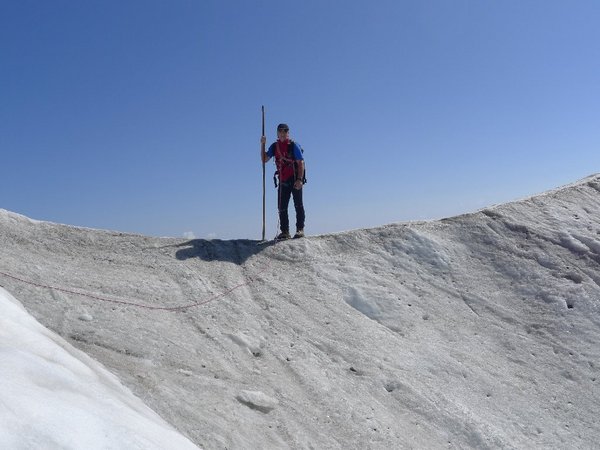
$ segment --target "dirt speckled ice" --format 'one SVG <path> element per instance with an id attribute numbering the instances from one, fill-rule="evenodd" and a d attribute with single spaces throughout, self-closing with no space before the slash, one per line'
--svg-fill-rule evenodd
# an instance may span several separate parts
<path id="1" fill-rule="evenodd" d="M 196 445 L 209 449 L 289 448 L 296 449 L 483 448 L 593 448 L 600 440 L 600 373 L 600 176 L 596 175 L 559 189 L 516 202 L 438 221 L 397 224 L 260 246 L 253 241 L 162 239 L 39 222 L 3 210 L 0 215 L 0 282 L 39 322 L 109 370 L 144 403 Z M 0 417 L 8 417 L 6 391 L 0 392 Z M 23 415 L 22 420 L 35 432 L 36 422 Z M 198 305 L 170 311 L 152 308 Z M 62 414 L 62 408 L 52 408 L 54 416 Z M 67 392 L 59 401 L 68 402 Z"/>

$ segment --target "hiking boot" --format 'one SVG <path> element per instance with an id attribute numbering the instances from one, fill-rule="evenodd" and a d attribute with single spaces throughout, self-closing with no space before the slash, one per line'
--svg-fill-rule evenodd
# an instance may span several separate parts
<path id="1" fill-rule="evenodd" d="M 277 240 L 283 240 L 290 239 L 291 237 L 289 232 L 282 232 L 274 239 Z"/>
<path id="2" fill-rule="evenodd" d="M 305 236 L 304 230 L 303 229 L 301 230 L 297 230 L 296 234 L 294 235 L 294 239 L 296 239 L 301 238 Z"/>

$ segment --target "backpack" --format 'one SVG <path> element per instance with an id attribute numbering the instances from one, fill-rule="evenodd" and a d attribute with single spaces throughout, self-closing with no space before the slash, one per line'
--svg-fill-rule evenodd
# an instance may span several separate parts
<path id="1" fill-rule="evenodd" d="M 293 145 L 296 143 L 291 139 L 288 144 L 288 158 L 294 161 L 295 164 L 296 159 L 294 158 Z M 277 170 L 274 174 L 273 179 L 275 187 L 276 189 L 278 186 L 278 179 L 279 171 Z M 302 180 L 303 184 L 307 184 L 306 173 L 306 162 L 304 159 L 304 175 Z M 297 177 L 297 167 L 294 163 L 294 179 L 298 178 Z M 304 151 L 303 148 L 297 144 L 299 148 L 303 155 Z"/>

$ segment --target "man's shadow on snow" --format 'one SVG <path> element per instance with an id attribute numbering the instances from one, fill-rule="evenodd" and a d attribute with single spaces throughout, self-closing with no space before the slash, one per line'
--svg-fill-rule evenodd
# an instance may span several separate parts
<path id="1" fill-rule="evenodd" d="M 243 264 L 249 257 L 259 253 L 272 245 L 271 241 L 264 242 L 253 240 L 220 240 L 216 239 L 210 240 L 198 239 L 194 239 L 177 245 L 177 247 L 181 247 L 176 253 L 177 260 L 186 260 L 192 258 L 199 258 L 205 261 L 215 261 L 230 262 L 239 265 Z"/>

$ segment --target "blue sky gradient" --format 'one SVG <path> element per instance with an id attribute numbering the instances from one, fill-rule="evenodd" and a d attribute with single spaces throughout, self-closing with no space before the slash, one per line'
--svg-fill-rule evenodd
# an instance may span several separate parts
<path id="1" fill-rule="evenodd" d="M 152 235 L 260 239 L 261 229 L 262 175 L 260 157 L 261 104 L 266 107 L 268 141 L 273 141 L 278 122 L 290 123 L 292 137 L 304 147 L 309 181 L 304 191 L 308 234 L 326 233 L 403 221 L 441 218 L 538 193 L 600 171 L 600 2 L 594 1 L 341 1 L 136 1 L 4 0 L 0 2 L 0 139 L 3 171 L 0 180 L 0 207 L 42 220 Z M 273 165 L 267 165 L 267 235 L 276 233 L 276 192 L 272 185 Z"/>

